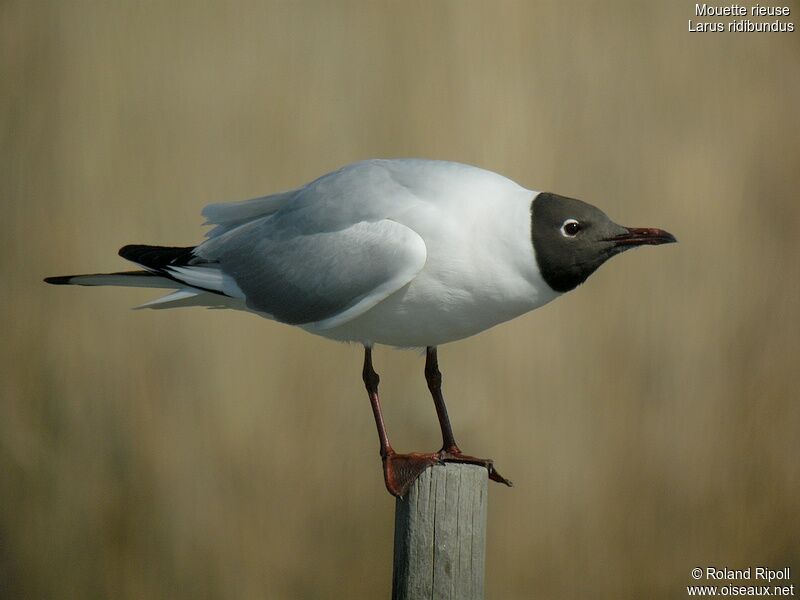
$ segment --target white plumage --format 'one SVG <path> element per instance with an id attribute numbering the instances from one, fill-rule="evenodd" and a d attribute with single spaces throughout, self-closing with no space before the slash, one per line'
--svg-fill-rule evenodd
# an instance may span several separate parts
<path id="1" fill-rule="evenodd" d="M 222 299 L 202 290 L 219 291 L 241 302 L 228 302 L 231 308 L 241 308 L 300 326 L 309 331 L 332 339 L 404 346 L 431 346 L 466 337 L 547 303 L 558 295 L 544 283 L 536 267 L 530 227 L 530 205 L 536 194 L 493 172 L 457 163 L 406 159 L 402 160 L 372 160 L 350 165 L 295 190 L 239 203 L 209 205 L 203 212 L 209 223 L 216 226 L 194 253 L 204 262 L 195 266 L 168 267 L 174 277 L 196 288 L 197 302 L 219 306 Z M 185 300 L 183 293 L 173 299 Z"/>
<path id="2" fill-rule="evenodd" d="M 510 485 L 494 468 L 493 461 L 464 454 L 456 443 L 442 394 L 437 345 L 467 337 L 534 309 L 579 286 L 608 259 L 635 246 L 675 243 L 670 233 L 656 228 L 627 228 L 612 222 L 601 210 L 580 200 L 528 190 L 497 174 L 457 163 L 409 159 L 364 161 L 335 171 L 300 188 L 244 202 L 208 205 L 203 212 L 212 228 L 204 242 L 194 248 L 128 245 L 119 254 L 143 266 L 145 271 L 47 278 L 53 284 L 126 285 L 177 288 L 174 293 L 144 305 L 151 308 L 198 305 L 246 310 L 336 340 L 360 342 L 365 346 L 362 375 L 375 418 L 387 490 L 400 497 L 423 470 L 445 460 L 486 466 L 490 479 Z M 378 393 L 378 376 L 372 364 L 372 346 L 377 343 L 403 347 L 426 347 L 425 377 L 435 405 L 444 443 L 437 453 L 398 454 L 391 446 L 382 415 Z"/>
<path id="3" fill-rule="evenodd" d="M 531 235 L 531 203 L 537 194 L 496 173 L 459 163 L 413 159 L 367 160 L 334 171 L 304 186 L 289 191 L 237 203 L 209 204 L 202 212 L 211 228 L 205 241 L 195 248 L 191 262 L 154 267 L 141 263 L 158 277 L 86 281 L 72 283 L 126 285 L 179 288 L 175 292 L 141 307 L 208 306 L 247 310 L 268 318 L 300 326 L 310 332 L 334 339 L 408 347 L 433 346 L 472 335 L 544 304 L 559 295 L 545 283 L 537 267 Z"/>

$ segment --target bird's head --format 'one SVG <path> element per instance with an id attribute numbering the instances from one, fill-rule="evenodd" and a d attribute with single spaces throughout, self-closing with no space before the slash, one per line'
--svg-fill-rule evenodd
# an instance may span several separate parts
<path id="1" fill-rule="evenodd" d="M 599 209 L 582 201 L 549 193 L 539 193 L 532 203 L 532 221 L 531 232 L 536 258 L 541 274 L 548 285 L 557 292 L 567 292 L 581 284 L 608 259 L 628 249 L 643 245 L 656 245 L 677 242 L 676 238 L 668 232 L 653 228 L 631 228 L 618 225 Z"/>

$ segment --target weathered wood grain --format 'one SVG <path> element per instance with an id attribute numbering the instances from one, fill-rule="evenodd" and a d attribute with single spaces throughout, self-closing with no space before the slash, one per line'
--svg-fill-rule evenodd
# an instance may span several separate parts
<path id="1" fill-rule="evenodd" d="M 477 465 L 446 463 L 427 469 L 414 484 L 405 498 L 396 502 L 394 555 L 393 600 L 482 600 L 484 596 L 484 581 L 488 479 L 486 468 Z"/>

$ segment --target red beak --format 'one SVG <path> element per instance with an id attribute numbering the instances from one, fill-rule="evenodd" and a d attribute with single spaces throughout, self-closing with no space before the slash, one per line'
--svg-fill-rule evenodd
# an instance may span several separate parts
<path id="1" fill-rule="evenodd" d="M 628 231 L 624 233 L 604 240 L 623 246 L 657 245 L 677 242 L 676 238 L 670 233 L 660 229 L 654 228 L 624 228 Z"/>

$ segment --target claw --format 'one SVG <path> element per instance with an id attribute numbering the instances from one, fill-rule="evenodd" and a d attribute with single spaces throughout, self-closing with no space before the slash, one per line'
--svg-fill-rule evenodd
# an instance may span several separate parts
<path id="1" fill-rule="evenodd" d="M 457 448 L 452 448 L 434 453 L 419 453 L 399 454 L 392 451 L 386 454 L 383 460 L 384 477 L 387 490 L 395 497 L 402 498 L 416 479 L 430 466 L 449 462 L 473 464 L 486 467 L 490 480 L 512 487 L 512 483 L 497 472 L 491 459 L 483 459 L 464 454 Z"/>
<path id="2" fill-rule="evenodd" d="M 509 480 L 505 478 L 495 469 L 493 460 L 489 459 L 479 458 L 465 454 L 456 447 L 444 449 L 439 451 L 438 455 L 443 462 L 454 462 L 472 464 L 483 466 L 488 469 L 488 475 L 490 479 L 496 482 L 501 483 L 509 487 L 513 487 L 513 483 Z"/>

